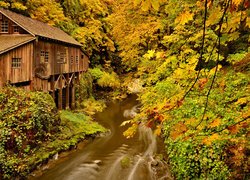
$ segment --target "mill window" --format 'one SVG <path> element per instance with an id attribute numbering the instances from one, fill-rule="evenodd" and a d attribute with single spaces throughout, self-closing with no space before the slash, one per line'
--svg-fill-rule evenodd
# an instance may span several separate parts
<path id="1" fill-rule="evenodd" d="M 71 64 L 75 63 L 74 62 L 74 58 L 75 57 L 71 56 L 70 61 Z"/>
<path id="2" fill-rule="evenodd" d="M 42 62 L 43 63 L 45 59 L 45 51 L 42 50 L 40 53 L 40 62 Z"/>
<path id="3" fill-rule="evenodd" d="M 66 63 L 66 59 L 67 61 L 66 56 L 66 52 L 59 52 L 58 50 L 57 55 L 57 63 Z"/>
<path id="4" fill-rule="evenodd" d="M 15 25 L 13 27 L 13 32 L 15 33 L 19 33 L 19 26 Z"/>
<path id="5" fill-rule="evenodd" d="M 1 32 L 4 33 L 8 33 L 8 22 L 9 21 L 6 20 L 2 21 L 1 26 Z"/>
<path id="6" fill-rule="evenodd" d="M 21 66 L 21 58 L 12 58 L 12 68 L 20 68 Z"/>
<path id="7" fill-rule="evenodd" d="M 45 51 L 45 55 L 44 62 L 47 63 L 49 62 L 49 52 L 47 51 Z"/>
<path id="8" fill-rule="evenodd" d="M 76 56 L 76 64 L 80 63 L 79 62 L 79 58 L 80 57 Z"/>

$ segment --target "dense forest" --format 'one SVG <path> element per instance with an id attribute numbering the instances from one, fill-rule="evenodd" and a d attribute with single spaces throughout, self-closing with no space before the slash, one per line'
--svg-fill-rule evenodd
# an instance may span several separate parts
<path id="1" fill-rule="evenodd" d="M 60 28 L 78 40 L 82 45 L 83 50 L 90 58 L 91 67 L 81 80 L 82 88 L 78 92 L 79 99 L 78 108 L 84 108 L 83 99 L 89 97 L 92 91 L 99 91 L 112 92 L 112 98 L 123 97 L 123 93 L 137 92 L 138 98 L 141 103 L 140 114 L 133 119 L 123 123 L 131 125 L 123 134 L 129 138 L 135 134 L 139 125 L 143 123 L 154 130 L 155 134 L 165 139 L 166 151 L 173 174 L 176 179 L 250 179 L 250 148 L 249 144 L 250 114 L 250 0 L 244 0 L 106 0 L 0 0 L 0 7 L 6 8 Z M 94 83 L 93 90 L 87 85 Z M 52 124 L 57 122 L 53 117 Z M 0 93 L 0 99 L 5 98 Z"/>

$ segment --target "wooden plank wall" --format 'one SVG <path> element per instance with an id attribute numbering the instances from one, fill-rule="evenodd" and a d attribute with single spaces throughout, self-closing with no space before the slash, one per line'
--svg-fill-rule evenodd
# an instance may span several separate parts
<path id="1" fill-rule="evenodd" d="M 1 84 L 5 83 L 9 81 L 11 83 L 16 83 L 28 81 L 32 80 L 32 73 L 33 53 L 33 42 L 27 44 L 10 51 L 1 55 L 0 56 L 0 68 Z M 17 68 L 12 68 L 12 58 L 21 58 L 21 67 Z"/>
<path id="2" fill-rule="evenodd" d="M 88 57 L 81 51 L 80 47 L 71 46 L 66 44 L 59 44 L 55 42 L 43 40 L 38 40 L 36 43 L 35 48 L 35 52 L 34 69 L 38 66 L 42 64 L 46 67 L 48 75 L 54 75 L 71 73 L 76 72 L 86 71 L 88 67 Z M 41 51 L 45 51 L 49 52 L 49 63 L 45 63 L 41 62 Z M 61 57 L 57 57 L 62 54 L 60 53 L 64 53 L 66 54 L 66 58 L 64 62 L 59 62 L 60 58 Z M 77 56 L 78 58 L 78 64 L 77 61 Z"/>

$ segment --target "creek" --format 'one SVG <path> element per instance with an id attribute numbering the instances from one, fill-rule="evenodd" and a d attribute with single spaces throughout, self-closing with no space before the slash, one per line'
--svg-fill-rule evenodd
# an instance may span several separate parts
<path id="1" fill-rule="evenodd" d="M 138 103 L 135 96 L 131 96 L 123 101 L 120 101 L 109 103 L 107 108 L 102 112 L 96 114 L 95 118 L 98 123 L 111 130 L 110 132 L 104 136 L 96 138 L 82 148 L 79 148 L 63 158 L 59 156 L 53 167 L 49 167 L 48 169 L 43 171 L 42 175 L 38 177 L 34 177 L 34 179 L 45 180 L 165 180 L 172 179 L 169 172 L 167 164 L 163 159 L 164 147 L 162 140 L 156 138 L 151 129 L 145 126 L 140 125 L 138 132 L 133 138 L 128 139 L 123 136 L 123 132 L 128 128 L 120 126 L 123 121 L 127 120 L 136 115 Z"/>

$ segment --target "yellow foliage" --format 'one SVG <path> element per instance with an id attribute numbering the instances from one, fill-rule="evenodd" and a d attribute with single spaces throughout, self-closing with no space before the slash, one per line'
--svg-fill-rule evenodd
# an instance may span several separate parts
<path id="1" fill-rule="evenodd" d="M 188 10 L 186 11 L 182 12 L 184 13 L 179 14 L 179 16 L 177 16 L 176 20 L 175 18 L 175 23 L 178 24 L 184 25 L 185 24 L 191 20 L 193 20 L 193 18 L 194 14 L 189 12 Z"/>
<path id="2" fill-rule="evenodd" d="M 156 130 L 155 129 L 154 133 L 156 136 L 160 136 L 161 134 L 161 126 L 159 125 L 157 125 Z"/>
<path id="3" fill-rule="evenodd" d="M 246 97 L 238 99 L 236 103 L 234 104 L 238 105 L 247 104 L 249 100 L 249 98 Z"/>
<path id="4" fill-rule="evenodd" d="M 20 10 L 24 10 L 23 11 L 27 9 L 28 8 L 21 3 L 19 2 L 15 2 L 11 4 L 11 8 Z"/>
<path id="5" fill-rule="evenodd" d="M 202 142 L 206 145 L 210 146 L 211 145 L 213 141 L 218 140 L 220 137 L 218 133 L 214 133 L 216 134 L 212 134 L 212 135 L 205 138 L 204 138 Z"/>
<path id="6" fill-rule="evenodd" d="M 150 0 L 151 2 L 152 7 L 156 10 L 158 11 L 160 6 L 160 4 L 158 0 Z"/>
<path id="7" fill-rule="evenodd" d="M 150 58 L 154 57 L 155 53 L 155 50 L 148 50 L 148 51 L 144 56 L 145 58 L 152 59 Z"/>
<path id="8" fill-rule="evenodd" d="M 212 68 L 209 72 L 209 76 L 214 76 L 216 69 L 216 67 Z M 222 65 L 218 65 L 218 67 L 217 71 L 219 71 L 222 67 Z"/>
<path id="9" fill-rule="evenodd" d="M 214 119 L 209 125 L 210 128 L 216 127 L 220 125 L 221 124 L 221 120 L 218 118 Z"/>
<path id="10" fill-rule="evenodd" d="M 11 5 L 10 4 L 6 2 L 0 1 L 0 7 L 7 8 Z"/>
<path id="11" fill-rule="evenodd" d="M 186 120 L 186 124 L 189 125 L 193 126 L 197 124 L 197 119 L 193 118 L 188 119 Z"/>
<path id="12" fill-rule="evenodd" d="M 232 4 L 233 4 L 237 7 L 241 4 L 243 0 L 232 0 Z"/>
<path id="13" fill-rule="evenodd" d="M 150 0 L 146 0 L 142 2 L 142 10 L 144 11 L 148 11 L 150 9 L 151 5 Z"/>
<path id="14" fill-rule="evenodd" d="M 250 107 L 248 107 L 247 111 L 242 114 L 242 117 L 245 119 L 249 119 L 250 117 Z"/>
<path id="15" fill-rule="evenodd" d="M 210 14 L 206 23 L 207 26 L 213 25 L 218 23 L 221 18 L 223 13 L 220 7 L 216 7 L 215 9 L 214 7 Z"/>
<path id="16" fill-rule="evenodd" d="M 247 17 L 246 20 L 246 27 L 247 25 L 250 29 L 250 17 Z"/>
<path id="17" fill-rule="evenodd" d="M 134 124 L 126 130 L 123 134 L 126 138 L 132 138 L 135 134 L 138 128 L 138 125 L 136 124 Z"/>

